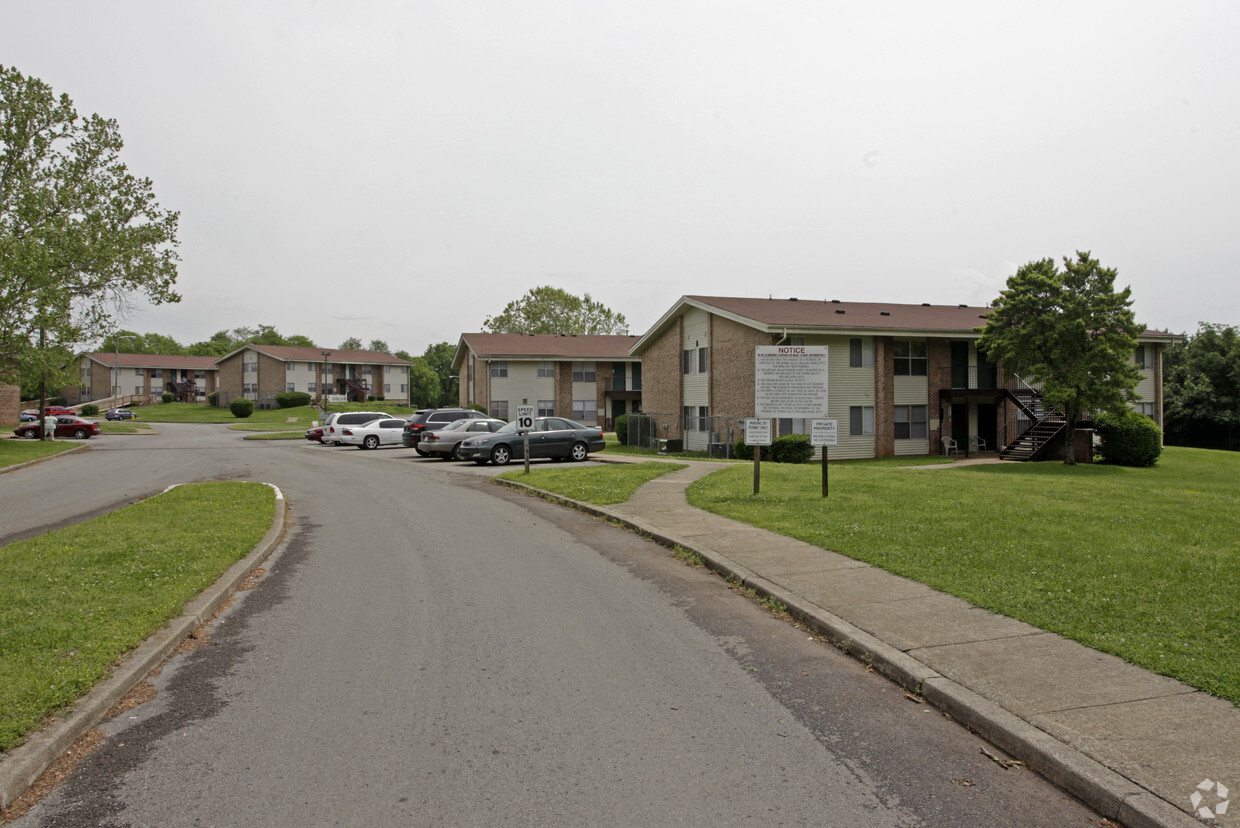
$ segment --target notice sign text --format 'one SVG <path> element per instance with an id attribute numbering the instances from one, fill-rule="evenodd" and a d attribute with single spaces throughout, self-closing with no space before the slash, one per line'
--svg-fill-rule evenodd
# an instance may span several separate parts
<path id="1" fill-rule="evenodd" d="M 756 346 L 755 351 L 755 413 L 758 418 L 825 418 L 827 413 L 828 370 L 828 346 L 778 345 L 774 346 Z"/>

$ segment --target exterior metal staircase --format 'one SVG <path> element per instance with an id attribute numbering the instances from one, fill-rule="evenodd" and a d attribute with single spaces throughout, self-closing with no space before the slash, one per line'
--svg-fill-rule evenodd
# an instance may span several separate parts
<path id="1" fill-rule="evenodd" d="M 1000 451 L 1000 457 L 1004 459 L 1027 461 L 1035 459 L 1046 449 L 1047 445 L 1066 429 L 1066 419 L 1060 411 L 1046 408 L 1040 392 L 1021 381 L 1021 388 L 1006 392 L 1030 423 L 1017 439 Z"/>

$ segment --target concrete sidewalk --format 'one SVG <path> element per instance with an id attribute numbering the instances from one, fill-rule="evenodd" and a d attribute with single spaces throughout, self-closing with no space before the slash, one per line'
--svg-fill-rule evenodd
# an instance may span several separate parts
<path id="1" fill-rule="evenodd" d="M 836 644 L 909 689 L 1111 819 L 1129 826 L 1202 825 L 1192 814 L 1197 808 L 1210 808 L 1218 825 L 1240 825 L 1240 803 L 1231 814 L 1225 804 L 1231 788 L 1240 796 L 1240 710 L 1229 703 L 1054 634 L 975 607 L 959 599 L 869 565 L 808 544 L 690 507 L 684 494 L 688 484 L 720 469 L 717 463 L 689 462 L 689 467 L 644 484 L 628 502 L 605 508 L 582 505 L 583 509 L 620 520 L 664 543 L 698 551 L 713 569 L 736 576 L 760 594 L 773 596 Z"/>

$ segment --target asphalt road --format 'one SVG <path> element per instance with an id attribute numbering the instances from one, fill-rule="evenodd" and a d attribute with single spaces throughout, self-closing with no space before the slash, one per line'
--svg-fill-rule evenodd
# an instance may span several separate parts
<path id="1" fill-rule="evenodd" d="M 724 580 L 678 562 L 665 550 L 608 524 L 487 483 L 488 469 L 419 458 L 406 448 L 366 452 L 291 442 L 245 443 L 221 426 L 159 426 L 160 436 L 92 439 L 91 450 L 0 476 L 5 541 L 80 519 L 178 483 L 210 479 L 253 479 L 280 485 L 292 506 L 291 532 L 262 579 L 217 620 L 209 644 L 174 658 L 153 680 L 156 697 L 104 724 L 105 741 L 67 780 L 15 826 L 372 825 L 713 825 L 755 823 L 806 825 L 1092 825 L 1098 817 L 1027 770 L 1003 767 L 981 752 L 987 745 L 859 664 L 729 590 Z"/>

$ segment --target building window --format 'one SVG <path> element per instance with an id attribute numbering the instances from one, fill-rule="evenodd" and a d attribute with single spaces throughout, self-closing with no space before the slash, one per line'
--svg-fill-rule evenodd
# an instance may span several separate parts
<path id="1" fill-rule="evenodd" d="M 315 382 L 309 382 L 307 389 L 309 393 L 313 394 L 317 393 L 317 386 Z"/>
<path id="2" fill-rule="evenodd" d="M 508 400 L 493 400 L 490 404 L 489 413 L 492 418 L 508 420 Z"/>
<path id="3" fill-rule="evenodd" d="M 258 368 L 258 364 L 257 360 L 253 360 L 255 361 L 243 362 L 243 372 L 252 373 L 257 372 Z"/>
<path id="4" fill-rule="evenodd" d="M 366 365 L 361 367 L 361 375 L 364 377 L 370 377 L 372 374 L 372 366 Z"/>
<path id="5" fill-rule="evenodd" d="M 927 348 L 925 340 L 896 339 L 893 343 L 894 365 L 894 376 L 926 376 L 928 372 Z"/>
<path id="6" fill-rule="evenodd" d="M 1153 419 L 1155 418 L 1155 404 L 1151 402 L 1147 403 L 1134 403 L 1134 410 L 1138 413 Z"/>
<path id="7" fill-rule="evenodd" d="M 537 400 L 537 417 L 546 417 L 555 416 L 554 405 L 554 400 Z"/>
<path id="8" fill-rule="evenodd" d="M 537 378 L 554 378 L 554 362 L 539 362 L 537 368 Z"/>
<path id="9" fill-rule="evenodd" d="M 709 430 L 709 419 L 708 406 L 683 406 L 684 431 L 690 431 L 705 432 Z"/>
<path id="10" fill-rule="evenodd" d="M 295 362 L 290 361 L 286 363 L 286 371 L 291 372 L 296 370 L 296 366 Z"/>
<path id="11" fill-rule="evenodd" d="M 295 392 L 295 382 L 288 382 L 286 388 L 287 392 Z"/>
<path id="12" fill-rule="evenodd" d="M 144 376 L 144 369 L 140 368 L 134 368 L 134 375 L 139 377 Z"/>
<path id="13" fill-rule="evenodd" d="M 687 349 L 683 351 L 682 358 L 682 374 L 694 374 L 707 373 L 708 369 L 708 350 L 705 346 L 693 349 Z"/>
<path id="14" fill-rule="evenodd" d="M 928 407 L 924 405 L 894 406 L 894 421 L 895 439 L 926 439 L 928 434 L 927 411 Z"/>
<path id="15" fill-rule="evenodd" d="M 573 400 L 573 412 L 572 419 L 584 424 L 590 425 L 596 423 L 597 411 L 595 400 Z"/>
<path id="16" fill-rule="evenodd" d="M 385 382 L 384 387 L 384 394 L 391 393 L 391 385 Z"/>
<path id="17" fill-rule="evenodd" d="M 1153 368 L 1153 355 L 1150 348 L 1144 345 L 1138 345 L 1134 353 L 1134 360 L 1136 365 L 1142 369 Z"/>
<path id="18" fill-rule="evenodd" d="M 400 389 L 400 393 L 405 394 L 409 393 L 408 392 L 408 385 L 406 384 L 401 384 Z"/>
<path id="19" fill-rule="evenodd" d="M 874 435 L 874 406 L 850 406 L 849 411 L 849 436 L 855 436 Z"/>
<path id="20" fill-rule="evenodd" d="M 506 378 L 508 375 L 508 369 L 506 361 L 492 361 L 490 364 L 490 378 Z"/>
<path id="21" fill-rule="evenodd" d="M 874 353 L 873 340 L 868 338 L 850 338 L 850 354 L 849 367 L 874 367 Z"/>
<path id="22" fill-rule="evenodd" d="M 586 362 L 574 362 L 572 368 L 572 382 L 579 383 L 591 383 L 596 382 L 596 367 L 594 363 Z"/>

